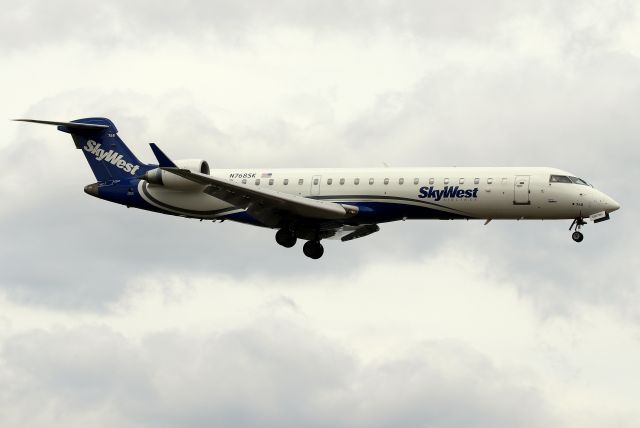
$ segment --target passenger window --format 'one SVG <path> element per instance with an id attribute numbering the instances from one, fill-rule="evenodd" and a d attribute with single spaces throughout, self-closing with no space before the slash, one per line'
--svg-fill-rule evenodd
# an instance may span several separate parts
<path id="1" fill-rule="evenodd" d="M 304 179 L 299 179 L 298 181 L 298 185 L 303 185 L 304 181 Z"/>
<path id="2" fill-rule="evenodd" d="M 256 179 L 255 181 L 255 185 L 259 185 L 260 183 L 260 179 Z"/>
<path id="3" fill-rule="evenodd" d="M 414 178 L 414 185 L 417 185 L 419 182 L 419 178 Z"/>
<path id="4" fill-rule="evenodd" d="M 404 178 L 399 178 L 399 181 L 398 181 L 401 186 L 404 182 Z"/>
<path id="5" fill-rule="evenodd" d="M 429 184 L 432 185 L 433 185 L 435 181 L 434 178 L 429 178 Z"/>
<path id="6" fill-rule="evenodd" d="M 444 183 L 445 185 L 449 184 L 449 178 L 445 178 L 444 181 Z"/>
<path id="7" fill-rule="evenodd" d="M 465 180 L 464 178 L 460 178 L 459 180 L 459 184 L 462 184 L 460 185 L 464 184 Z"/>
<path id="8" fill-rule="evenodd" d="M 385 178 L 383 182 L 385 184 L 383 185 L 388 185 L 389 181 L 389 178 Z"/>
<path id="9" fill-rule="evenodd" d="M 331 185 L 332 183 L 332 178 L 328 178 L 330 179 L 327 179 L 327 185 Z"/>
<path id="10" fill-rule="evenodd" d="M 284 185 L 288 185 L 289 181 L 288 177 L 287 179 L 286 177 L 283 181 L 283 182 Z"/>
<path id="11" fill-rule="evenodd" d="M 344 185 L 345 183 L 345 178 L 341 178 L 339 182 L 340 185 Z"/>
<path id="12" fill-rule="evenodd" d="M 269 185 L 273 185 L 274 183 L 274 179 L 269 179 Z"/>
<path id="13" fill-rule="evenodd" d="M 369 184 L 372 185 L 374 184 L 374 179 L 372 178 L 369 179 Z"/>
<path id="14" fill-rule="evenodd" d="M 313 181 L 313 185 L 318 185 L 319 183 L 319 179 L 317 178 L 316 177 Z"/>
<path id="15" fill-rule="evenodd" d="M 357 185 L 359 185 L 360 180 L 359 178 L 355 178 L 354 180 L 354 184 Z"/>
<path id="16" fill-rule="evenodd" d="M 246 179 L 242 179 L 242 184 L 247 184 L 247 179 L 245 178 Z"/>
<path id="17" fill-rule="evenodd" d="M 502 179 L 502 184 L 507 184 L 507 179 L 508 178 L 504 177 Z"/>
<path id="18" fill-rule="evenodd" d="M 487 184 L 492 184 L 493 182 L 493 178 L 487 178 Z"/>
<path id="19" fill-rule="evenodd" d="M 480 180 L 480 178 L 475 178 L 474 180 L 474 184 L 479 184 Z"/>

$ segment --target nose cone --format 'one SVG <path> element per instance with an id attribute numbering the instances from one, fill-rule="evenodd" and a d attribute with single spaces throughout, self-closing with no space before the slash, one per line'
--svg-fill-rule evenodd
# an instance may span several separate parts
<path id="1" fill-rule="evenodd" d="M 618 209 L 620 209 L 620 204 L 617 202 L 612 198 L 606 195 L 604 195 L 604 201 L 603 199 L 604 205 L 604 210 L 609 213 L 614 211 Z"/>
<path id="2" fill-rule="evenodd" d="M 606 203 L 607 207 L 606 211 L 608 212 L 612 212 L 617 210 L 620 208 L 620 204 L 612 198 L 608 197 Z"/>
<path id="3" fill-rule="evenodd" d="M 94 184 L 90 184 L 84 187 L 84 192 L 92 196 L 97 197 L 98 197 L 98 184 L 96 183 L 92 183 Z"/>

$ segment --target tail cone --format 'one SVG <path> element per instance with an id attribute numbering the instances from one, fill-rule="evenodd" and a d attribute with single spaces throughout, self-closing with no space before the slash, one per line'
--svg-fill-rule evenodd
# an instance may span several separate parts
<path id="1" fill-rule="evenodd" d="M 94 184 L 90 184 L 84 187 L 84 192 L 92 196 L 97 197 L 98 197 L 98 184 L 96 183 L 92 183 Z"/>

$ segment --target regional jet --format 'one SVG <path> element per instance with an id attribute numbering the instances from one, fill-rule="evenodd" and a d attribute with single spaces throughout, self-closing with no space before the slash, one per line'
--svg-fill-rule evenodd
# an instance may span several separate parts
<path id="1" fill-rule="evenodd" d="M 581 242 L 584 237 L 580 230 L 587 220 L 597 223 L 610 219 L 610 213 L 621 207 L 616 201 L 574 174 L 559 169 L 543 167 L 348 168 L 300 169 L 247 168 L 214 169 L 203 159 L 172 160 L 155 144 L 149 144 L 158 164 L 143 164 L 118 136 L 118 130 L 110 120 L 105 118 L 86 118 L 67 122 L 20 119 L 16 121 L 56 125 L 58 130 L 70 134 L 77 148 L 85 155 L 97 181 L 83 188 L 88 195 L 126 206 L 166 214 L 203 220 L 223 221 L 228 220 L 277 230 L 274 240 L 283 247 L 292 248 L 299 239 L 304 240 L 303 251 L 308 258 L 317 259 L 325 253 L 321 240 L 328 239 L 353 240 L 378 232 L 382 223 L 403 220 L 426 219 L 481 219 L 488 223 L 493 220 L 573 220 L 569 229 L 575 242 Z"/>

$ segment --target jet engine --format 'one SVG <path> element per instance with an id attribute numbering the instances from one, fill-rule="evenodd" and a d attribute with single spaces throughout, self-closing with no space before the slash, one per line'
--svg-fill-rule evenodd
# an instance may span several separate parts
<path id="1" fill-rule="evenodd" d="M 160 185 L 168 188 L 184 190 L 201 188 L 203 186 L 160 168 L 155 168 L 146 172 L 141 178 L 151 184 Z M 186 159 L 184 160 L 178 160 L 174 161 L 175 165 L 181 169 L 186 169 L 192 172 L 210 175 L 210 168 L 207 161 L 199 159 Z"/>

